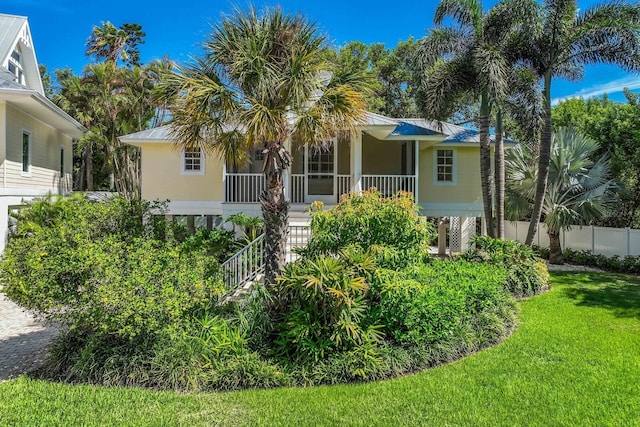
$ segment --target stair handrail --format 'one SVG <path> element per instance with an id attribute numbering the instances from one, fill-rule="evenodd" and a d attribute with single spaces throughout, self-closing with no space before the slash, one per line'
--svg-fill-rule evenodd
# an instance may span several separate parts
<path id="1" fill-rule="evenodd" d="M 223 274 L 223 280 L 225 285 L 229 288 L 236 288 L 242 286 L 260 274 L 264 272 L 264 244 L 265 234 L 263 233 L 251 242 L 237 252 L 224 262 L 221 267 Z"/>

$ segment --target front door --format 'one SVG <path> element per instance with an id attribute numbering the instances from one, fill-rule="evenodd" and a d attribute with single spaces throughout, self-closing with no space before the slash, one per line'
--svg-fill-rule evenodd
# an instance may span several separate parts
<path id="1" fill-rule="evenodd" d="M 306 182 L 306 186 L 305 203 L 311 203 L 314 201 L 321 201 L 325 203 L 336 203 L 335 177 L 336 165 L 334 142 L 329 147 L 320 149 L 307 146 L 305 156 L 307 160 L 305 165 L 307 177 Z"/>

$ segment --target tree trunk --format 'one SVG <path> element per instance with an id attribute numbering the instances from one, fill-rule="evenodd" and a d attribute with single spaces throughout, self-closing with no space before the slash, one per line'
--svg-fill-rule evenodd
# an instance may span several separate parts
<path id="1" fill-rule="evenodd" d="M 560 232 L 556 233 L 549 231 L 548 234 L 550 243 L 549 262 L 552 264 L 563 264 L 564 260 L 561 246 L 560 241 Z"/>
<path id="2" fill-rule="evenodd" d="M 541 217 L 542 209 L 547 186 L 552 138 L 551 101 L 550 95 L 551 91 L 551 72 L 547 72 L 544 77 L 543 104 L 543 109 L 544 121 L 539 152 L 537 181 L 535 199 L 525 244 L 531 246 Z"/>
<path id="3" fill-rule="evenodd" d="M 90 144 L 88 144 L 85 149 L 85 161 L 86 183 L 86 191 L 94 191 L 93 168 L 93 155 L 92 148 Z"/>
<path id="4" fill-rule="evenodd" d="M 282 143 L 272 143 L 267 145 L 268 150 L 265 156 L 263 168 L 266 186 L 260 197 L 262 211 L 265 229 L 265 284 L 274 284 L 283 267 L 285 260 L 286 244 L 288 228 L 288 221 L 289 203 L 285 198 L 283 178 L 283 172 L 291 166 L 292 159 Z"/>
<path id="5" fill-rule="evenodd" d="M 487 95 L 483 94 L 481 101 L 480 114 L 479 120 L 480 124 L 480 164 L 481 184 L 485 219 L 487 226 L 487 232 L 490 237 L 495 237 L 495 231 L 493 217 L 493 207 L 491 189 L 491 161 L 490 152 L 489 129 L 490 128 L 489 117 L 491 109 L 488 102 Z"/>
<path id="6" fill-rule="evenodd" d="M 500 239 L 504 239 L 505 231 L 505 213 L 504 209 L 505 197 L 505 167 L 503 134 L 502 111 L 498 110 L 496 115 L 495 140 L 495 199 L 496 221 L 496 237 Z"/>

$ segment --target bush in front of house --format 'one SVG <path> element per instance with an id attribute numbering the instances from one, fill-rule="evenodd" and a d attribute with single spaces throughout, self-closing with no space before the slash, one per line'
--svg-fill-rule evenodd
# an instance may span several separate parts
<path id="1" fill-rule="evenodd" d="M 460 258 L 472 262 L 491 263 L 505 268 L 508 274 L 505 286 L 510 293 L 517 298 L 532 296 L 543 292 L 549 288 L 549 276 L 545 262 L 537 256 L 532 248 L 515 241 L 494 239 L 486 236 L 476 236 L 474 240 L 475 247 L 464 252 Z"/>
<path id="2" fill-rule="evenodd" d="M 640 274 L 640 256 L 627 256 L 623 257 L 617 256 L 608 257 L 601 254 L 593 254 L 589 251 L 584 250 L 578 251 L 567 248 L 564 250 L 565 258 L 565 262 L 573 264 L 595 267 L 606 271 L 633 274 Z"/>

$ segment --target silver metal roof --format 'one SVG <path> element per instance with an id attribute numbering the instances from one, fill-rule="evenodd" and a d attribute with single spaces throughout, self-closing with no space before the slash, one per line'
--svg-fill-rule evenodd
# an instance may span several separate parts
<path id="1" fill-rule="evenodd" d="M 9 55 L 14 47 L 15 42 L 19 35 L 23 27 L 27 21 L 26 17 L 3 14 L 0 14 L 0 62 L 3 62 Z"/>

